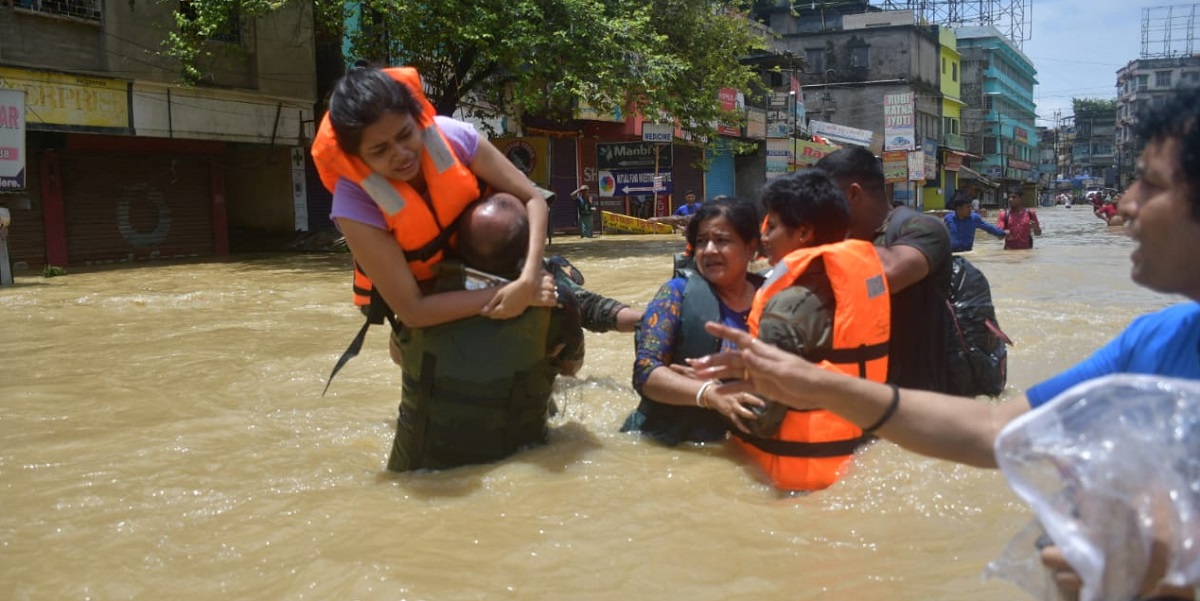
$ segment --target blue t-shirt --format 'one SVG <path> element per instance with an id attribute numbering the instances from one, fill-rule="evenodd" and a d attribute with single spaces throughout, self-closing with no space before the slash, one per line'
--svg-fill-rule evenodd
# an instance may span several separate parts
<path id="1" fill-rule="evenodd" d="M 699 209 L 702 203 L 696 202 L 682 205 L 675 210 L 674 215 L 676 216 L 689 216 L 695 214 Z"/>
<path id="2" fill-rule="evenodd" d="M 967 219 L 959 219 L 956 214 L 952 212 L 943 217 L 950 234 L 951 246 L 951 252 L 971 251 L 973 247 L 976 229 L 982 229 L 993 235 L 1001 237 L 1005 235 L 1003 230 L 984 221 L 978 213 L 972 212 Z"/>
<path id="3" fill-rule="evenodd" d="M 1138 317 L 1116 338 L 1087 359 L 1064 372 L 1029 389 L 1026 395 L 1032 407 L 1040 406 L 1076 384 L 1099 377 L 1119 373 L 1128 373 L 1200 380 L 1200 303 L 1188 302 Z"/>

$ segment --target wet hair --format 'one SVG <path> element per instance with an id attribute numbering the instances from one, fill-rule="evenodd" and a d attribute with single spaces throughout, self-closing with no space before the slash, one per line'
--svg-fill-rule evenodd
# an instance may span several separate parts
<path id="1" fill-rule="evenodd" d="M 1174 90 L 1163 106 L 1145 109 L 1133 126 L 1135 136 L 1147 143 L 1175 139 L 1179 140 L 1180 148 L 1177 165 L 1185 177 L 1188 186 L 1189 199 L 1192 203 L 1192 218 L 1200 222 L 1200 139 L 1200 88 Z"/>
<path id="2" fill-rule="evenodd" d="M 513 196 L 500 193 L 479 200 L 467 207 L 459 223 L 459 252 L 465 264 L 485 272 L 515 280 L 519 276 L 528 251 L 529 223 L 526 211 L 517 209 L 521 202 Z M 471 226 L 473 214 L 482 204 L 495 203 L 508 226 L 500 237 L 496 237 L 490 232 L 486 234 Z M 503 195 L 513 199 L 508 203 L 496 203 Z"/>
<path id="3" fill-rule="evenodd" d="M 774 178 L 764 187 L 762 197 L 763 205 L 768 212 L 775 212 L 786 227 L 793 229 L 803 225 L 812 226 L 815 244 L 827 244 L 845 240 L 849 226 L 849 208 L 844 195 L 828 173 L 819 169 L 805 169 Z"/>
<path id="4" fill-rule="evenodd" d="M 827 172 L 841 185 L 846 186 L 851 183 L 856 183 L 868 193 L 881 196 L 884 190 L 885 179 L 880 161 L 867 149 L 859 146 L 848 146 L 826 155 L 819 160 L 814 166 Z"/>
<path id="5" fill-rule="evenodd" d="M 417 120 L 422 110 L 409 88 L 377 68 L 356 66 L 346 73 L 336 84 L 329 100 L 329 119 L 339 146 L 343 152 L 358 157 L 364 129 L 377 121 L 386 113 L 409 113 Z"/>
<path id="6" fill-rule="evenodd" d="M 693 214 L 688 222 L 685 232 L 688 248 L 687 255 L 693 255 L 700 227 L 704 221 L 716 217 L 724 217 L 732 226 L 736 235 L 745 243 L 756 242 L 760 239 L 760 217 L 758 209 L 754 203 L 732 196 L 721 195 L 712 198 L 706 202 Z"/>

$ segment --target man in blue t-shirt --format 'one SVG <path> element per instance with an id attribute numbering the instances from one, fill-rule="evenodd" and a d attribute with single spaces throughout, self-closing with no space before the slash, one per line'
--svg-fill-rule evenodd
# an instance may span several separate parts
<path id="1" fill-rule="evenodd" d="M 692 365 L 698 378 L 740 377 L 740 383 L 721 386 L 720 393 L 752 391 L 799 409 L 823 408 L 838 414 L 874 434 L 921 454 L 981 467 L 997 467 L 993 448 L 998 433 L 1013 419 L 1039 407 L 1076 384 L 1118 372 L 1200 380 L 1200 266 L 1194 258 L 1200 255 L 1200 171 L 1196 162 L 1200 154 L 1200 89 L 1179 90 L 1162 106 L 1151 109 L 1135 122 L 1134 138 L 1147 141 L 1137 165 L 1138 178 L 1122 198 L 1118 210 L 1136 247 L 1131 256 L 1133 282 L 1157 292 L 1183 295 L 1190 300 L 1137 318 L 1115 339 L 1073 368 L 1031 387 L 1023 397 L 1000 403 L 982 403 L 977 400 L 912 389 L 899 389 L 864 379 L 838 376 L 741 332 L 709 324 L 710 332 L 738 345 L 742 351 L 705 357 Z M 1046 550 L 1041 557 L 1062 588 L 1078 591 L 1081 584 L 1057 550 Z M 1160 585 L 1138 597 L 1195 599 L 1194 591 Z M 1147 571 L 1148 583 L 1158 582 L 1157 574 L 1162 565 Z"/>
<path id="2" fill-rule="evenodd" d="M 963 252 L 972 250 L 975 237 L 975 229 L 981 229 L 1001 239 L 1005 238 L 1005 232 L 997 227 L 984 221 L 980 215 L 972 210 L 972 205 L 970 200 L 964 197 L 956 199 L 951 202 L 952 212 L 945 215 L 944 221 L 950 233 L 951 247 L 951 252 Z"/>
<path id="3" fill-rule="evenodd" d="M 685 203 L 677 208 L 673 214 L 674 216 L 681 217 L 689 217 L 697 212 L 700 208 L 702 203 L 699 202 L 696 195 L 693 190 L 688 190 L 685 194 Z"/>

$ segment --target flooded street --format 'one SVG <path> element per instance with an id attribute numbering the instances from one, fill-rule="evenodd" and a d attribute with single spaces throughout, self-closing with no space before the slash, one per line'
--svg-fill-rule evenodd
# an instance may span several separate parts
<path id="1" fill-rule="evenodd" d="M 861 451 L 855 471 L 829 490 L 794 499 L 775 493 L 735 451 L 719 446 L 668 448 L 616 431 L 637 401 L 630 384 L 634 337 L 627 333 L 588 334 L 586 364 L 577 378 L 560 378 L 550 444 L 496 464 L 432 473 L 394 475 L 385 471 L 399 398 L 400 372 L 389 362 L 384 328 L 372 329 L 364 350 L 321 397 L 326 376 L 362 322 L 351 302 L 349 255 L 271 255 L 204 263 L 154 264 L 103 270 L 70 269 L 65 278 L 18 272 L 15 286 L 0 287 L 0 598 L 18 600 L 117 599 L 610 600 L 943 599 L 1006 600 L 1024 597 L 1011 583 L 981 579 L 981 571 L 1031 516 L 997 473 L 926 459 L 882 441 Z M 1134 316 L 1181 300 L 1140 289 L 1129 280 L 1130 241 L 1083 208 L 1039 208 L 1044 233 L 1032 251 L 1001 251 L 1002 242 L 980 231 L 969 259 L 989 276 L 1001 326 L 1017 344 L 1009 350 L 1009 396 L 1080 360 L 1120 331 Z M 586 275 L 588 288 L 643 308 L 671 272 L 670 253 L 682 250 L 681 236 L 556 237 L 547 253 L 566 255 Z"/>

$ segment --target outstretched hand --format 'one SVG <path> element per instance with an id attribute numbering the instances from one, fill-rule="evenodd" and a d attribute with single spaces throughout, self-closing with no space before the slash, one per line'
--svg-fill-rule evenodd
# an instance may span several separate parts
<path id="1" fill-rule="evenodd" d="M 698 378 L 741 379 L 716 389 L 721 393 L 747 392 L 752 391 L 795 408 L 813 408 L 818 406 L 797 393 L 806 389 L 823 371 L 814 364 L 754 337 L 747 332 L 709 321 L 705 327 L 709 333 L 735 344 L 739 350 L 723 352 L 688 361 Z"/>

